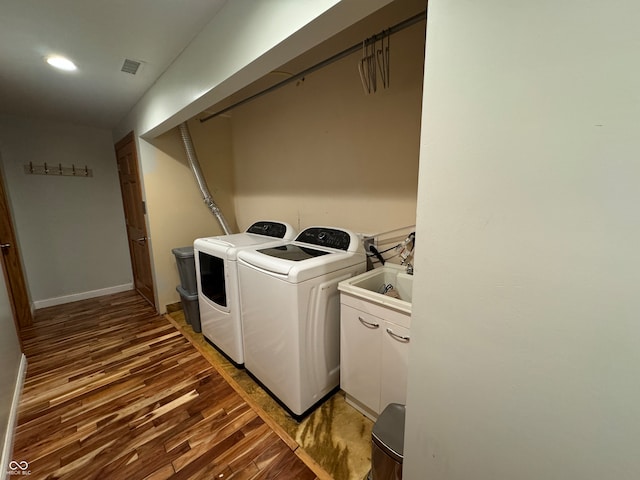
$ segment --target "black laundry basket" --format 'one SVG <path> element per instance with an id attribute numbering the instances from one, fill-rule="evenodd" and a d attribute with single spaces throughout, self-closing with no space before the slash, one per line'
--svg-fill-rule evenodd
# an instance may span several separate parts
<path id="1" fill-rule="evenodd" d="M 372 468 L 369 474 L 369 480 L 402 480 L 402 475 L 404 438 L 405 414 L 405 406 L 397 403 L 390 403 L 383 411 L 378 418 L 373 427 L 372 434 Z"/>

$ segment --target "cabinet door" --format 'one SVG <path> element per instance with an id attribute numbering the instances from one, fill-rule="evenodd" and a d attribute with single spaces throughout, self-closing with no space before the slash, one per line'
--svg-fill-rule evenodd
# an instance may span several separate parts
<path id="1" fill-rule="evenodd" d="M 381 388 L 380 401 L 380 412 L 390 403 L 395 403 L 406 404 L 407 375 L 408 367 L 408 356 L 410 340 L 410 333 L 409 329 L 387 322 L 381 325 L 382 335 Z"/>
<path id="2" fill-rule="evenodd" d="M 341 305 L 341 388 L 348 394 L 375 412 L 380 412 L 380 345 L 383 321 L 377 318 L 345 305 Z"/>

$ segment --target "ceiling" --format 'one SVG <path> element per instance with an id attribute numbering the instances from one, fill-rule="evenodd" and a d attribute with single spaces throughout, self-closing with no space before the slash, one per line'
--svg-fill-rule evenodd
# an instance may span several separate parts
<path id="1" fill-rule="evenodd" d="M 223 7 L 226 0 L 0 0 L 0 114 L 5 114 L 46 119 L 108 129 L 114 128 L 195 37 Z M 394 0 L 391 4 L 283 66 L 279 71 L 296 73 L 382 30 L 425 10 L 427 0 Z M 207 116 L 282 80 L 282 74 L 264 77 L 203 112 Z M 45 62 L 45 57 L 52 54 L 64 55 L 76 63 L 78 71 L 66 72 L 54 69 Z M 121 71 L 126 58 L 142 63 L 135 75 Z"/>
<path id="2" fill-rule="evenodd" d="M 223 6 L 225 0 L 0 0 L 0 113 L 48 119 L 111 129 L 122 119 L 197 34 Z M 51 67 L 43 60 L 50 54 L 64 55 L 74 61 L 78 68 L 76 72 L 64 72 Z M 142 63 L 135 75 L 121 71 L 125 58 Z"/>

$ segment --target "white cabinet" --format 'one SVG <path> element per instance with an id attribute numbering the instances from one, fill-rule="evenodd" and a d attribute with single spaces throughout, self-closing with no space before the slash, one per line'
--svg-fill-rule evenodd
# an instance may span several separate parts
<path id="1" fill-rule="evenodd" d="M 381 371 L 381 387 L 379 413 L 390 403 L 395 403 L 406 404 L 407 377 L 408 369 L 408 354 L 410 337 L 410 333 L 409 329 L 389 322 L 384 322 L 384 332 L 381 332 L 382 340 Z"/>
<path id="2" fill-rule="evenodd" d="M 406 403 L 406 392 L 408 361 L 408 353 L 410 333 L 408 328 L 410 317 L 395 311 L 387 309 L 372 310 L 368 304 L 348 295 L 341 295 L 341 388 L 346 392 L 346 401 L 374 420 L 389 403 Z"/>
<path id="3" fill-rule="evenodd" d="M 380 392 L 381 339 L 380 335 L 382 320 L 342 304 L 341 309 L 341 378 L 340 385 L 347 395 L 347 400 L 356 400 L 372 412 L 366 412 L 370 417 L 372 413 L 379 414 Z"/>

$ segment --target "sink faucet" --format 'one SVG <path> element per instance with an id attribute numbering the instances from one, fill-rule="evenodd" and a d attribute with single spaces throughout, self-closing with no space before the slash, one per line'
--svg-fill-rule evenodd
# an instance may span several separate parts
<path id="1" fill-rule="evenodd" d="M 400 256 L 402 259 L 401 265 L 407 265 L 406 271 L 408 275 L 413 275 L 414 271 L 413 264 L 409 261 L 413 259 L 413 255 L 415 246 L 415 232 L 411 232 L 406 239 L 397 246 L 396 249 L 401 248 Z"/>

